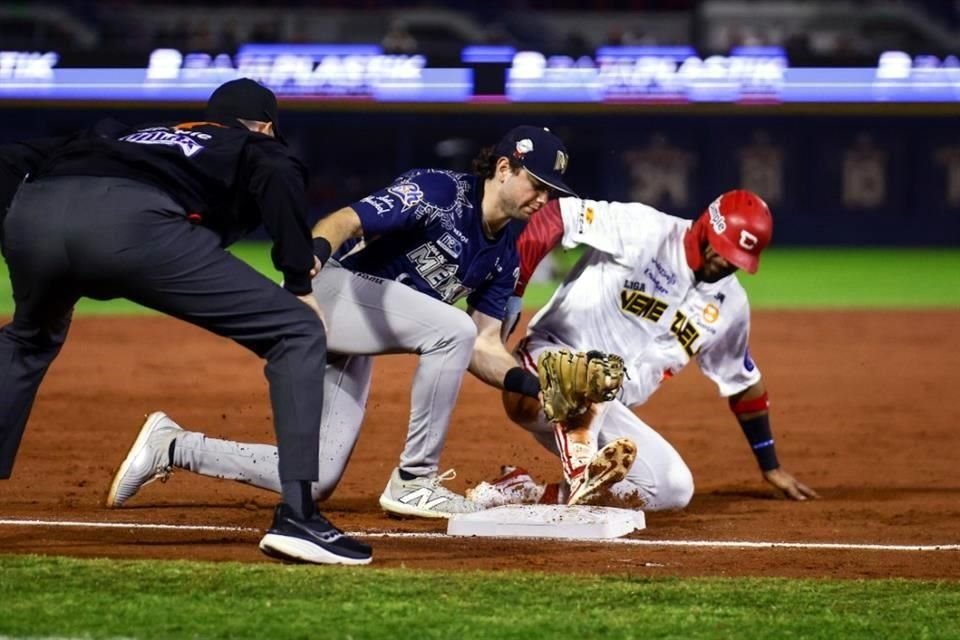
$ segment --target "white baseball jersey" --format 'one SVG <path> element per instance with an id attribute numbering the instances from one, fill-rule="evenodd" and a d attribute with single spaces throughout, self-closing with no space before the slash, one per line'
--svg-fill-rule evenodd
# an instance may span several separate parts
<path id="1" fill-rule="evenodd" d="M 564 229 L 561 243 L 567 249 L 586 244 L 586 251 L 545 307 L 534 316 L 528 333 L 555 341 L 579 351 L 594 349 L 623 356 L 630 379 L 625 382 L 622 400 L 628 407 L 644 403 L 665 379 L 677 373 L 695 356 L 704 374 L 716 383 L 722 396 L 734 395 L 759 381 L 762 375 L 750 357 L 748 346 L 750 316 L 747 295 L 734 274 L 714 283 L 697 283 L 685 257 L 683 238 L 692 221 L 671 216 L 640 203 L 624 203 L 562 198 L 560 204 Z"/>

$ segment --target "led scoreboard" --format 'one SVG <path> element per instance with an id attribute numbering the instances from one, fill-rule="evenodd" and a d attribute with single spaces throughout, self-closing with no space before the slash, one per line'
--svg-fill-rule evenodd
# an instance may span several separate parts
<path id="1" fill-rule="evenodd" d="M 424 55 L 385 54 L 378 45 L 321 45 L 254 44 L 241 46 L 235 54 L 186 53 L 173 49 L 156 49 L 141 68 L 74 68 L 62 65 L 58 52 L 0 51 L 0 99 L 131 101 L 203 101 L 218 84 L 237 77 L 251 77 L 272 88 L 281 97 L 312 101 L 361 100 L 375 102 L 459 103 L 463 102 L 684 103 L 732 103 L 957 102 L 960 97 L 960 63 L 955 57 L 913 56 L 897 51 L 883 52 L 874 68 L 792 68 L 783 50 L 776 47 L 741 47 L 725 55 L 699 56 L 692 47 L 602 47 L 591 56 L 572 57 L 503 47 L 469 47 L 463 50 L 462 67 L 432 68 Z M 480 72 L 488 79 L 495 72 L 492 92 L 487 81 L 481 91 L 475 80 Z"/>

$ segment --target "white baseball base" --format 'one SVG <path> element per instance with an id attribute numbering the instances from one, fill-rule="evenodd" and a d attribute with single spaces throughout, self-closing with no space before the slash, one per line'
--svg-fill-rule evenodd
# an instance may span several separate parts
<path id="1" fill-rule="evenodd" d="M 616 538 L 645 528 L 645 517 L 642 511 L 609 507 L 553 505 L 507 505 L 473 513 L 453 515 L 448 522 L 447 534 L 455 536 L 547 538 L 582 540 Z"/>

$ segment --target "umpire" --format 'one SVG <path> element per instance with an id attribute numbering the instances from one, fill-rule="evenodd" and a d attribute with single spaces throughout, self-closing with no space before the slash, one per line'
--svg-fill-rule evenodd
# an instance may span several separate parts
<path id="1" fill-rule="evenodd" d="M 208 99 L 204 121 L 129 127 L 113 120 L 102 120 L 90 129 L 66 138 L 0 146 L 0 197 L 10 198 L 16 181 L 25 177 L 3 221 L 0 243 L 9 268 L 15 304 L 13 321 L 0 330 L 0 479 L 9 478 L 38 387 L 65 340 L 74 305 L 83 296 L 98 299 L 124 298 L 230 338 L 265 359 L 278 448 L 282 498 L 261 548 L 270 556 L 315 563 L 364 564 L 371 560 L 371 547 L 343 534 L 314 509 L 309 484 L 316 479 L 326 342 L 320 311 L 310 292 L 315 260 L 306 215 L 305 168 L 288 150 L 278 130 L 277 100 L 271 91 L 248 78 L 222 84 Z M 262 223 L 273 240 L 272 259 L 285 278 L 281 288 L 223 249 Z"/>

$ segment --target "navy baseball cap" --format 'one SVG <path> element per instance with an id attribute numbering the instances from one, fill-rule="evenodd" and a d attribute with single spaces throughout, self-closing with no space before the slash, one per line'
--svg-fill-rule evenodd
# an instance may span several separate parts
<path id="1" fill-rule="evenodd" d="M 224 83 L 218 87 L 209 98 L 206 107 L 205 116 L 208 120 L 219 121 L 228 121 L 240 119 L 272 123 L 275 137 L 282 142 L 286 142 L 280 132 L 279 125 L 278 104 L 275 94 L 268 88 L 249 78 L 241 78 Z"/>
<path id="2" fill-rule="evenodd" d="M 495 153 L 499 156 L 505 156 L 517 160 L 525 170 L 541 182 L 558 191 L 575 196 L 577 194 L 562 180 L 570 158 L 561 140 L 546 128 L 526 125 L 522 125 L 513 129 L 505 135 L 495 147 Z"/>

